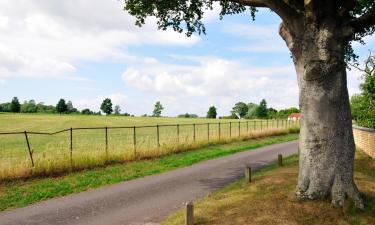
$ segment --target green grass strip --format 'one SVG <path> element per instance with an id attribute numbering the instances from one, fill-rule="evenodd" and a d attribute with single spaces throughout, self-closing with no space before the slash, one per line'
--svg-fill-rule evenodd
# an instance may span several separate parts
<path id="1" fill-rule="evenodd" d="M 198 162 L 219 157 L 228 155 L 239 152 L 258 148 L 264 146 L 290 141 L 298 139 L 298 134 L 290 134 L 286 135 L 265 138 L 245 141 L 222 145 L 211 146 L 195 150 L 162 157 L 157 159 L 140 161 L 123 164 L 119 164 L 80 171 L 57 177 L 50 177 L 8 182 L 0 184 L 0 211 L 8 210 L 14 208 L 24 207 L 30 204 L 55 197 L 64 196 L 73 193 L 77 193 L 107 185 L 113 184 L 146 176 L 166 172 L 174 169 L 188 166 Z"/>

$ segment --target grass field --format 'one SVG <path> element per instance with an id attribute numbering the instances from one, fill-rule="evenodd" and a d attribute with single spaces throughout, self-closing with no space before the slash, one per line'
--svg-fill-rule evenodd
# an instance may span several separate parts
<path id="1" fill-rule="evenodd" d="M 273 137 L 261 138 L 221 145 L 214 145 L 194 150 L 147 160 L 142 160 L 126 163 L 121 163 L 73 172 L 53 177 L 44 177 L 22 180 L 16 180 L 4 182 L 0 182 L 0 211 L 21 207 L 40 201 L 60 196 L 64 196 L 73 193 L 82 192 L 87 190 L 142 177 L 149 175 L 160 173 L 187 166 L 206 160 L 258 148 L 264 146 L 298 139 L 299 134 L 289 134 Z"/>
<path id="2" fill-rule="evenodd" d="M 283 168 L 279 168 L 275 165 L 271 165 L 256 173 L 252 183 L 248 184 L 241 180 L 218 191 L 195 203 L 195 224 L 204 225 L 211 225 L 215 224 L 226 225 L 238 224 L 257 225 L 272 225 L 276 224 L 291 225 L 375 225 L 375 161 L 361 151 L 357 151 L 355 163 L 355 179 L 358 186 L 364 197 L 365 203 L 365 211 L 361 212 L 356 210 L 352 201 L 347 200 L 344 208 L 333 208 L 329 200 L 300 202 L 295 199 L 294 193 L 297 181 L 298 171 L 298 156 L 289 157 L 285 160 Z M 169 217 L 163 224 L 166 225 L 185 225 L 185 213 L 182 209 L 181 211 Z"/>
<path id="3" fill-rule="evenodd" d="M 225 143 L 235 139 L 249 138 L 277 134 L 288 133 L 293 124 L 286 121 L 259 121 L 233 120 L 164 118 L 82 115 L 17 114 L 0 114 L 0 132 L 16 132 L 20 131 L 52 133 L 61 130 L 73 128 L 72 137 L 69 130 L 53 135 L 48 135 L 28 133 L 27 138 L 29 142 L 31 154 L 28 150 L 25 134 L 5 135 L 0 135 L 0 179 L 9 179 L 17 177 L 26 177 L 38 175 L 45 175 L 103 165 L 108 163 L 130 161 L 139 159 L 157 157 L 163 155 L 195 148 L 212 143 Z M 104 127 L 120 127 L 128 127 L 129 128 L 115 129 L 104 129 Z M 83 127 L 88 128 L 101 127 L 100 129 L 76 129 Z M 153 127 L 160 124 L 159 128 Z M 181 124 L 178 128 L 175 124 Z M 133 126 L 139 127 L 134 130 Z"/>

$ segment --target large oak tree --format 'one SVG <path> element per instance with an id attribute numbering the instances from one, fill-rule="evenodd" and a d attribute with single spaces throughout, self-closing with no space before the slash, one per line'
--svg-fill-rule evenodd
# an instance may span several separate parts
<path id="1" fill-rule="evenodd" d="M 240 13 L 250 10 L 251 15 L 254 19 L 258 7 L 269 8 L 282 18 L 279 32 L 292 54 L 298 79 L 301 112 L 303 116 L 300 137 L 300 163 L 299 176 L 296 194 L 299 199 L 316 199 L 330 197 L 334 206 L 342 206 L 346 197 L 350 197 L 354 200 L 357 207 L 363 208 L 363 203 L 359 192 L 353 180 L 353 166 L 355 147 L 353 138 L 351 117 L 347 87 L 346 61 L 356 58 L 351 47 L 352 41 L 361 41 L 364 36 L 374 33 L 375 15 L 375 0 L 125 0 L 125 9 L 137 19 L 136 24 L 140 26 L 145 23 L 145 19 L 150 16 L 156 17 L 159 28 L 164 30 L 170 27 L 179 32 L 185 32 L 189 36 L 195 33 L 205 33 L 205 28 L 202 20 L 205 11 L 212 9 L 215 2 L 221 6 L 221 16 Z"/>

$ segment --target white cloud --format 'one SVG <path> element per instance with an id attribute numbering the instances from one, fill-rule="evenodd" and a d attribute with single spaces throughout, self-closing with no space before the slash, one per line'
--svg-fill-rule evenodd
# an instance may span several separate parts
<path id="1" fill-rule="evenodd" d="M 292 65 L 262 67 L 241 62 L 216 58 L 204 58 L 200 57 L 201 61 L 197 65 L 187 66 L 180 66 L 173 64 L 154 63 L 148 66 L 140 65 L 129 68 L 123 73 L 122 78 L 125 83 L 150 96 L 157 96 L 157 98 L 166 104 L 166 110 L 169 115 L 175 115 L 179 113 L 192 112 L 204 115 L 206 108 L 210 105 L 215 104 L 219 107 L 221 114 L 227 114 L 236 101 L 254 102 L 259 102 L 262 98 L 266 98 L 272 106 L 277 108 L 288 107 L 292 105 L 297 105 L 298 95 L 298 89 L 294 69 Z M 194 61 L 198 58 L 191 57 Z M 180 59 L 186 59 L 184 56 Z M 174 56 L 175 59 L 179 58 Z"/>
<path id="2" fill-rule="evenodd" d="M 1 0 L 0 5 L 0 30 L 4 35 L 0 35 L 0 76 L 4 76 L 62 77 L 75 71 L 76 64 L 82 61 L 99 61 L 117 59 L 126 61 L 137 60 L 134 55 L 126 51 L 127 47 L 138 45 L 146 45 L 191 46 L 201 40 L 196 36 L 189 38 L 184 35 L 171 31 L 162 32 L 157 30 L 154 19 L 149 19 L 143 28 L 139 28 L 134 25 L 134 18 L 123 11 L 123 2 L 114 0 L 105 1 L 101 0 L 74 0 L 60 1 L 38 0 L 31 1 L 25 0 Z"/>

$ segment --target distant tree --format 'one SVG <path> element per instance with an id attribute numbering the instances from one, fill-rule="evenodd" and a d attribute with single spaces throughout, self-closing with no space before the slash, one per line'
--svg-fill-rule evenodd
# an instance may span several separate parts
<path id="1" fill-rule="evenodd" d="M 148 117 L 148 115 L 147 114 L 143 114 L 142 117 Z"/>
<path id="2" fill-rule="evenodd" d="M 105 113 L 108 115 L 110 115 L 113 111 L 112 107 L 112 103 L 111 99 L 107 98 L 105 99 L 104 99 L 101 105 L 100 109 Z"/>
<path id="3" fill-rule="evenodd" d="M 37 109 L 37 112 L 40 113 L 55 113 L 56 111 L 56 110 L 55 106 L 50 105 L 46 105 L 42 102 L 41 102 L 36 105 Z"/>
<path id="4" fill-rule="evenodd" d="M 75 113 L 79 111 L 77 109 L 73 107 L 73 105 L 71 101 L 68 101 L 67 106 L 67 113 Z"/>
<path id="5" fill-rule="evenodd" d="M 253 119 L 257 118 L 257 111 L 258 107 L 260 106 L 254 103 L 249 103 L 248 106 L 248 111 L 245 117 L 248 119 Z"/>
<path id="6" fill-rule="evenodd" d="M 239 103 L 236 103 L 234 107 L 233 107 L 231 112 L 233 116 L 234 115 L 237 116 L 237 114 L 242 118 L 244 118 L 246 115 L 248 111 L 248 105 L 246 103 L 242 102 L 237 102 Z"/>
<path id="7" fill-rule="evenodd" d="M 215 106 L 211 106 L 208 111 L 207 114 L 207 118 L 216 118 L 217 116 L 217 110 Z"/>
<path id="8" fill-rule="evenodd" d="M 67 111 L 67 105 L 64 99 L 60 99 L 57 104 L 56 106 L 56 110 L 59 114 L 66 113 Z"/>
<path id="9" fill-rule="evenodd" d="M 261 99 L 263 100 L 261 101 L 258 108 L 257 109 L 257 117 L 260 118 L 266 118 L 268 115 L 267 103 L 265 99 Z"/>
<path id="10" fill-rule="evenodd" d="M 34 100 L 28 100 L 30 101 L 25 101 L 21 106 L 21 112 L 24 113 L 37 113 L 37 106 Z"/>
<path id="11" fill-rule="evenodd" d="M 300 110 L 299 109 L 295 107 L 290 107 L 292 108 L 283 109 L 279 110 L 276 115 L 277 118 L 287 118 L 290 114 L 295 113 L 300 113 Z"/>
<path id="12" fill-rule="evenodd" d="M 115 105 L 114 110 L 114 114 L 119 115 L 120 115 L 121 111 L 121 109 L 119 105 Z"/>
<path id="13" fill-rule="evenodd" d="M 276 118 L 277 114 L 278 111 L 276 109 L 272 108 L 268 108 L 268 118 Z"/>
<path id="14" fill-rule="evenodd" d="M 154 117 L 160 117 L 163 109 L 164 109 L 160 102 L 161 101 L 157 101 L 154 107 L 153 114 Z"/>
<path id="15" fill-rule="evenodd" d="M 85 109 L 84 109 L 80 112 L 85 115 L 90 115 L 94 114 L 94 112 L 87 108 Z"/>
<path id="16" fill-rule="evenodd" d="M 11 112 L 18 113 L 20 112 L 21 108 L 21 104 L 20 104 L 18 99 L 17 97 L 13 97 L 13 98 L 10 104 L 10 108 Z"/>
<path id="17" fill-rule="evenodd" d="M 179 115 L 176 117 L 181 118 L 197 118 L 198 116 L 199 115 L 186 113 L 184 114 Z"/>

